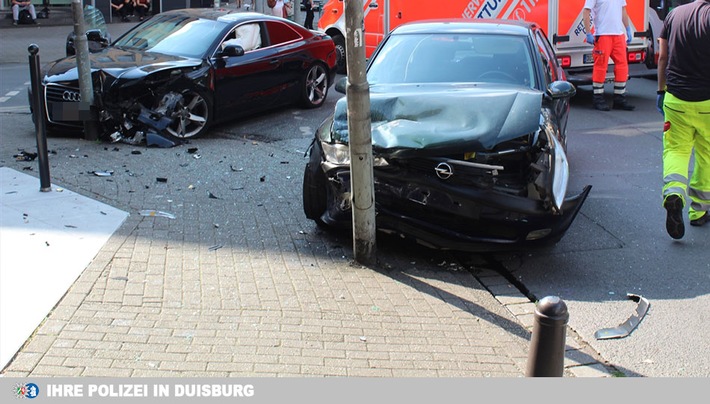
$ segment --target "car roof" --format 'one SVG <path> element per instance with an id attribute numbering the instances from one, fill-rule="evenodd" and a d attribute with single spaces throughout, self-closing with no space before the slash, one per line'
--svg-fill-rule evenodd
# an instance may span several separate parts
<path id="1" fill-rule="evenodd" d="M 159 14 L 163 16 L 188 16 L 194 18 L 213 20 L 217 20 L 227 23 L 247 21 L 256 19 L 265 20 L 271 19 L 274 20 L 284 20 L 274 16 L 253 12 L 237 12 L 236 10 L 226 9 L 202 8 L 192 8 L 188 9 L 181 9 L 166 11 Z"/>
<path id="2" fill-rule="evenodd" d="M 461 18 L 457 19 L 446 19 L 426 20 L 407 23 L 395 28 L 391 34 L 435 33 L 454 33 L 458 32 L 477 33 L 496 33 L 512 35 L 529 35 L 530 31 L 536 28 L 537 24 L 525 21 L 496 19 L 470 19 Z"/>

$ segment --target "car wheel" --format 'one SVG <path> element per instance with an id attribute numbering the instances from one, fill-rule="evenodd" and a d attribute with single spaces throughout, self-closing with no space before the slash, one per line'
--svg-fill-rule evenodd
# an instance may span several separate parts
<path id="1" fill-rule="evenodd" d="M 211 102 L 202 92 L 194 90 L 186 90 L 181 93 L 182 99 L 166 115 L 174 120 L 165 130 L 176 138 L 183 139 L 195 138 L 203 135 L 211 122 Z"/>
<path id="2" fill-rule="evenodd" d="M 323 65 L 316 63 L 309 68 L 302 81 L 302 103 L 305 108 L 316 108 L 321 106 L 324 104 L 330 85 L 327 72 Z"/>
<path id="3" fill-rule="evenodd" d="M 318 226 L 326 226 L 321 218 L 327 207 L 327 199 L 326 180 L 325 175 L 320 167 L 320 156 L 315 146 L 311 151 L 311 157 L 304 170 L 303 187 L 303 206 L 304 212 L 307 218 L 315 221 Z"/>
<path id="4" fill-rule="evenodd" d="M 342 74 L 346 74 L 347 70 L 346 57 L 346 46 L 344 36 L 340 35 L 336 35 L 332 37 L 332 39 L 335 45 L 336 53 L 336 69 L 337 73 Z"/>

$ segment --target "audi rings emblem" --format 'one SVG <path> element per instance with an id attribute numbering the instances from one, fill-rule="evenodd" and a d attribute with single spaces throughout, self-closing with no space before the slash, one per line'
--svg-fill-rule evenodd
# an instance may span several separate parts
<path id="1" fill-rule="evenodd" d="M 435 169 L 436 174 L 440 179 L 445 180 L 449 178 L 453 175 L 453 169 L 448 163 L 444 162 L 440 162 L 435 168 Z"/>
<path id="2" fill-rule="evenodd" d="M 75 91 L 66 90 L 62 93 L 62 97 L 63 101 L 72 102 L 77 102 L 81 101 L 81 97 L 80 93 Z"/>

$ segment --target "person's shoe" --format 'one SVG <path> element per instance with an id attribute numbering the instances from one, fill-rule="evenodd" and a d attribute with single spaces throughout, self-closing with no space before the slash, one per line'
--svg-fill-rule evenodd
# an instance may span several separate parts
<path id="1" fill-rule="evenodd" d="M 36 20 L 32 20 L 32 24 L 35 25 L 39 25 L 39 24 Z"/>
<path id="2" fill-rule="evenodd" d="M 707 223 L 710 222 L 710 211 L 706 211 L 704 215 L 697 219 L 691 220 L 690 223 L 693 226 L 702 226 Z"/>
<path id="3" fill-rule="evenodd" d="M 17 26 L 18 25 L 18 21 L 17 20 L 13 20 L 13 25 Z"/>
<path id="4" fill-rule="evenodd" d="M 130 19 L 127 17 L 123 17 L 122 20 L 122 22 L 130 22 Z"/>
<path id="5" fill-rule="evenodd" d="M 665 200 L 663 205 L 667 212 L 666 225 L 666 229 L 669 235 L 674 239 L 681 239 L 684 235 L 683 211 L 683 202 L 680 196 L 676 195 L 670 195 Z"/>
<path id="6" fill-rule="evenodd" d="M 601 94 L 594 94 L 593 97 L 593 106 L 596 110 L 605 111 L 609 111 L 610 109 L 605 100 L 604 101 L 604 96 Z"/>
<path id="7" fill-rule="evenodd" d="M 616 95 L 614 96 L 613 105 L 613 109 L 631 111 L 635 109 L 635 106 L 631 105 L 627 102 L 626 97 L 623 95 Z"/>

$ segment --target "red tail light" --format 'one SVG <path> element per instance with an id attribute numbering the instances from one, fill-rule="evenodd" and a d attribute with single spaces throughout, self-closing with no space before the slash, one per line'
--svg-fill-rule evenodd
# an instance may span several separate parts
<path id="1" fill-rule="evenodd" d="M 571 66 L 571 57 L 566 55 L 560 56 L 559 55 L 557 56 L 558 62 L 562 68 L 567 68 Z"/>
<path id="2" fill-rule="evenodd" d="M 640 63 L 644 61 L 645 59 L 645 51 L 634 51 L 628 53 L 628 62 L 631 63 Z"/>

